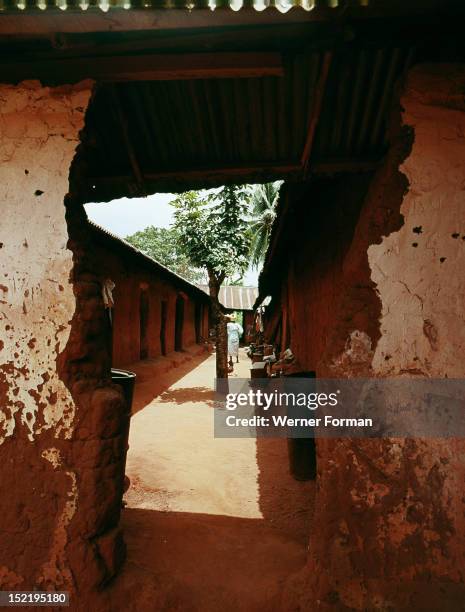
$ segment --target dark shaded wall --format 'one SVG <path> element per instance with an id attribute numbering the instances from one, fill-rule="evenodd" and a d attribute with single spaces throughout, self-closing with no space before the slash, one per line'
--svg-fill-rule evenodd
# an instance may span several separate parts
<path id="1" fill-rule="evenodd" d="M 389 152 L 374 177 L 335 178 L 292 189 L 287 223 L 280 238 L 281 247 L 268 280 L 280 274 L 283 284 L 274 283 L 274 292 L 289 305 L 293 352 L 304 369 L 314 369 L 319 377 L 463 377 L 463 307 L 465 296 L 463 268 L 465 264 L 464 205 L 465 104 L 463 100 L 465 65 L 417 66 L 409 76 L 391 118 Z M 463 440 L 419 439 L 318 439 L 318 488 L 311 529 L 308 564 L 301 574 L 289 582 L 283 602 L 285 610 L 461 609 L 464 595 L 464 557 L 465 511 L 462 485 L 465 473 Z"/>
<path id="2" fill-rule="evenodd" d="M 349 378 L 354 377 L 463 377 L 465 235 L 462 227 L 464 216 L 465 105 L 463 96 L 465 66 L 461 65 L 416 66 L 410 73 L 391 118 L 389 152 L 373 177 L 351 176 L 320 180 L 289 188 L 287 214 L 271 266 L 265 278 L 277 298 L 270 321 L 288 308 L 292 338 L 291 346 L 303 370 L 315 370 L 319 377 Z M 318 439 L 318 488 L 311 530 L 307 569 L 289 583 L 284 599 L 286 610 L 461 609 L 464 595 L 464 558 L 465 510 L 462 486 L 465 472 L 463 440 L 419 439 Z"/>
<path id="3" fill-rule="evenodd" d="M 288 318 L 289 330 L 285 332 L 284 320 L 280 327 L 282 348 L 287 348 L 284 333 L 292 337 L 292 348 L 303 370 L 316 370 L 324 353 L 343 298 L 344 276 L 344 257 L 350 245 L 363 201 L 371 178 L 370 174 L 322 178 L 309 183 L 306 191 L 300 188 L 289 216 L 288 232 L 292 238 L 286 250 L 288 274 L 282 287 L 280 304 L 284 319 Z M 292 189 L 288 197 L 293 199 Z"/>

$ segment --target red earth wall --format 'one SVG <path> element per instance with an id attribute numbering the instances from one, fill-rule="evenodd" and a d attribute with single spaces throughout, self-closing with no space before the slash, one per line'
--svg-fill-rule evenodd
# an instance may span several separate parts
<path id="1" fill-rule="evenodd" d="M 165 334 L 166 354 L 175 350 L 175 321 L 176 299 L 179 294 L 184 300 L 184 316 L 182 328 L 182 348 L 187 348 L 196 343 L 195 309 L 201 307 L 200 338 L 208 338 L 208 308 L 207 299 L 203 292 L 194 290 L 189 294 L 174 280 L 170 281 L 154 267 L 142 265 L 128 256 L 121 254 L 107 246 L 103 247 L 99 243 L 92 246 L 95 253 L 99 275 L 102 280 L 110 279 L 116 284 L 113 291 L 114 305 L 112 310 L 113 366 L 120 367 L 138 361 L 140 357 L 140 296 L 142 291 L 146 291 L 148 296 L 148 316 L 147 325 L 148 353 L 147 358 L 153 359 L 162 356 L 161 338 L 160 340 L 162 302 L 166 302 L 167 309 Z"/>
<path id="2" fill-rule="evenodd" d="M 463 317 L 465 249 L 464 245 L 465 107 L 463 100 L 465 66 L 418 66 L 411 72 L 391 121 L 389 153 L 367 188 L 362 177 L 341 179 L 313 193 L 304 211 L 296 205 L 298 239 L 290 253 L 288 289 L 292 329 L 292 347 L 303 369 L 316 370 L 319 377 L 464 377 L 463 350 L 464 335 Z M 318 483 L 307 567 L 289 583 L 284 602 L 284 609 L 365 610 L 370 609 L 460 610 L 465 593 L 464 576 L 465 507 L 463 493 L 465 447 L 462 440 L 420 439 L 329 439 L 317 441 Z M 321 215 L 312 215 L 313 197 L 325 203 Z"/>

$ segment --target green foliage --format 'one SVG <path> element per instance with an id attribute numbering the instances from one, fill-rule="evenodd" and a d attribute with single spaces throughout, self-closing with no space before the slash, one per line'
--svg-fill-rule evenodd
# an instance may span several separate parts
<path id="1" fill-rule="evenodd" d="M 282 181 L 253 186 L 251 202 L 250 239 L 250 258 L 253 265 L 257 267 L 263 262 L 269 242 L 271 231 L 276 215 L 276 208 L 279 197 L 279 193 Z"/>
<path id="2" fill-rule="evenodd" d="M 226 277 L 231 277 L 236 274 L 242 275 L 249 265 L 249 248 L 247 215 L 250 192 L 243 186 L 226 186 L 203 197 L 199 192 L 191 191 L 179 195 L 172 204 L 176 207 L 174 227 L 178 233 L 180 244 L 194 266 L 206 269 L 220 285 Z"/>
<path id="3" fill-rule="evenodd" d="M 153 226 L 149 226 L 143 230 L 126 237 L 127 241 L 145 254 L 151 257 L 171 270 L 188 280 L 194 283 L 205 283 L 205 275 L 203 271 L 193 267 L 186 253 L 180 246 L 180 238 L 178 230 L 174 228 L 158 228 Z"/>

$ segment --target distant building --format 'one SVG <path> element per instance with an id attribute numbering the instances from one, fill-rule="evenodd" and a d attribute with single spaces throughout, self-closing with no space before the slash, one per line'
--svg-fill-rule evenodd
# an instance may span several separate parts
<path id="1" fill-rule="evenodd" d="M 249 286 L 225 285 L 220 288 L 219 299 L 220 303 L 227 313 L 234 312 L 242 312 L 242 323 L 244 330 L 243 340 L 248 343 L 252 334 L 254 321 L 254 304 L 258 296 L 258 288 Z M 209 293 L 208 285 L 198 285 L 205 293 Z"/>
<path id="2" fill-rule="evenodd" d="M 107 287 L 108 298 L 114 305 L 108 309 L 112 328 L 112 364 L 117 367 L 140 360 L 155 358 L 202 343 L 208 336 L 208 324 L 210 299 L 196 286 L 137 249 L 121 238 L 93 223 L 89 223 L 92 239 L 93 247 L 98 256 L 102 284 Z"/>

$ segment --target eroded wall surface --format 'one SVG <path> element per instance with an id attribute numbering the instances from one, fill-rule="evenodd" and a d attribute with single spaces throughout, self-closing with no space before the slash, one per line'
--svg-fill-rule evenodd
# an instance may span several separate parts
<path id="1" fill-rule="evenodd" d="M 404 224 L 400 230 L 383 238 L 381 244 L 371 246 L 368 251 L 369 265 L 382 305 L 381 322 L 381 336 L 373 357 L 373 369 L 380 374 L 406 372 L 425 376 L 450 377 L 463 377 L 465 373 L 465 360 L 461 354 L 465 344 L 465 100 L 460 101 L 460 93 L 453 94 L 452 89 L 465 81 L 465 76 L 460 70 L 446 69 L 443 74 L 431 66 L 430 72 L 417 70 L 410 75 L 406 92 L 401 101 L 404 108 L 403 122 L 413 128 L 415 141 L 411 153 L 399 169 L 409 180 L 409 189 L 403 200 L 401 208 Z"/>
<path id="2" fill-rule="evenodd" d="M 326 261 L 326 280 L 337 279 L 336 294 L 328 292 L 340 304 L 336 309 L 316 298 L 312 319 L 324 321 L 324 339 L 318 343 L 319 353 L 302 351 L 303 366 L 328 377 L 379 376 L 463 377 L 465 373 L 464 347 L 465 249 L 465 106 L 464 102 L 465 66 L 417 66 L 409 75 L 401 100 L 402 113 L 394 112 L 389 155 L 370 185 L 350 246 L 341 261 Z M 304 597 L 297 597 L 300 609 L 459 609 L 464 596 L 465 550 L 465 505 L 462 486 L 465 479 L 465 444 L 459 440 L 348 440 L 318 440 L 318 487 L 307 568 L 289 584 L 287 599 L 290 610 L 296 602 L 295 594 L 304 591 Z M 307 294 L 305 304 L 296 297 L 294 306 L 301 314 L 312 311 L 312 296 Z M 308 329 L 307 342 L 312 342 L 312 328 Z M 320 262 L 316 257 L 309 267 Z"/>
<path id="3" fill-rule="evenodd" d="M 52 429 L 59 435 L 69 438 L 72 430 L 75 406 L 70 394 L 59 378 L 56 369 L 56 357 L 65 347 L 69 337 L 70 323 L 75 307 L 75 300 L 70 282 L 73 255 L 66 245 L 68 237 L 64 212 L 64 197 L 67 193 L 69 168 L 78 142 L 78 132 L 83 127 L 84 115 L 90 93 L 88 89 L 54 94 L 35 83 L 20 87 L 1 87 L 0 92 L 0 181 L 2 193 L 2 214 L 0 233 L 1 348 L 0 357 L 1 386 L 0 442 L 13 435 L 16 428 L 23 428 L 31 442 L 45 430 Z"/>
<path id="4" fill-rule="evenodd" d="M 69 170 L 78 142 L 91 92 L 89 83 L 58 89 L 44 88 L 34 81 L 14 86 L 0 86 L 0 182 L 1 204 L 0 239 L 0 461 L 1 467 L 0 532 L 0 588 L 72 587 L 73 579 L 66 556 L 67 530 L 79 504 L 77 478 L 63 444 L 72 438 L 76 420 L 76 403 L 57 372 L 57 358 L 67 345 L 76 304 L 70 277 L 73 265 L 73 254 L 67 247 L 68 234 L 65 218 L 64 198 L 68 191 Z"/>

